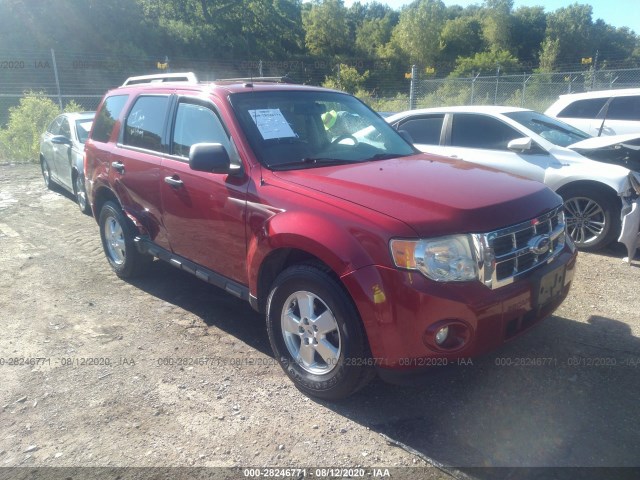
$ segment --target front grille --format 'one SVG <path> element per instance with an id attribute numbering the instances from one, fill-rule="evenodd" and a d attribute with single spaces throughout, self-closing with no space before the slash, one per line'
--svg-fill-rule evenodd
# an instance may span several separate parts
<path id="1" fill-rule="evenodd" d="M 545 214 L 523 223 L 482 235 L 485 251 L 483 274 L 484 283 L 494 289 L 511 283 L 517 278 L 541 265 L 549 262 L 563 249 L 566 239 L 563 206 L 561 206 Z"/>

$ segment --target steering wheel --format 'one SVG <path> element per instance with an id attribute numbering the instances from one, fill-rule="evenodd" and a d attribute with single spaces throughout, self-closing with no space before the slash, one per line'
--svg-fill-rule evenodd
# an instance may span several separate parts
<path id="1" fill-rule="evenodd" d="M 345 140 L 350 140 L 353 142 L 352 146 L 356 147 L 359 143 L 359 142 L 357 138 L 350 134 L 342 134 L 332 140 L 331 144 L 339 144 L 343 142 Z"/>

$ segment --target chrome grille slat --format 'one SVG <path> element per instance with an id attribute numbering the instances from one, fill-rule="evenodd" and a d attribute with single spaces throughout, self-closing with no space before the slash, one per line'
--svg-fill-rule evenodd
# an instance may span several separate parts
<path id="1" fill-rule="evenodd" d="M 566 237 L 563 210 L 563 206 L 559 207 L 539 217 L 520 224 L 492 232 L 483 235 L 483 242 L 486 249 L 482 271 L 484 284 L 494 289 L 511 283 L 517 278 L 552 260 L 564 247 Z"/>

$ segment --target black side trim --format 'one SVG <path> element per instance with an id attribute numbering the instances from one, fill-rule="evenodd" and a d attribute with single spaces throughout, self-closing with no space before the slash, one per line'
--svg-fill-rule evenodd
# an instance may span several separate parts
<path id="1" fill-rule="evenodd" d="M 187 259 L 171 252 L 157 245 L 147 238 L 143 237 L 136 237 L 134 240 L 136 247 L 141 253 L 152 255 L 178 268 L 194 275 L 198 278 L 222 289 L 236 297 L 251 303 L 251 300 L 248 287 L 206 268 Z"/>

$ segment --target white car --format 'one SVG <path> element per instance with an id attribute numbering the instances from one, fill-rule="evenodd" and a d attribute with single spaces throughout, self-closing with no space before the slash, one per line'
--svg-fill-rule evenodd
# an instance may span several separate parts
<path id="1" fill-rule="evenodd" d="M 543 182 L 564 199 L 568 231 L 578 247 L 584 250 L 597 250 L 613 242 L 621 232 L 621 221 L 626 217 L 640 215 L 640 210 L 632 208 L 640 193 L 640 134 L 623 136 L 595 138 L 560 121 L 530 110 L 512 107 L 486 106 L 465 106 L 414 110 L 398 113 L 385 119 L 399 131 L 406 132 L 415 146 L 420 150 L 487 166 Z M 635 221 L 625 219 L 626 228 L 631 228 Z M 628 247 L 632 259 L 635 246 L 630 243 Z M 628 231 L 624 238 L 632 238 Z"/>
<path id="2" fill-rule="evenodd" d="M 559 119 L 594 136 L 602 136 L 628 134 L 640 134 L 640 88 L 596 91 L 561 95 L 558 100 L 545 111 L 546 115 Z"/>

